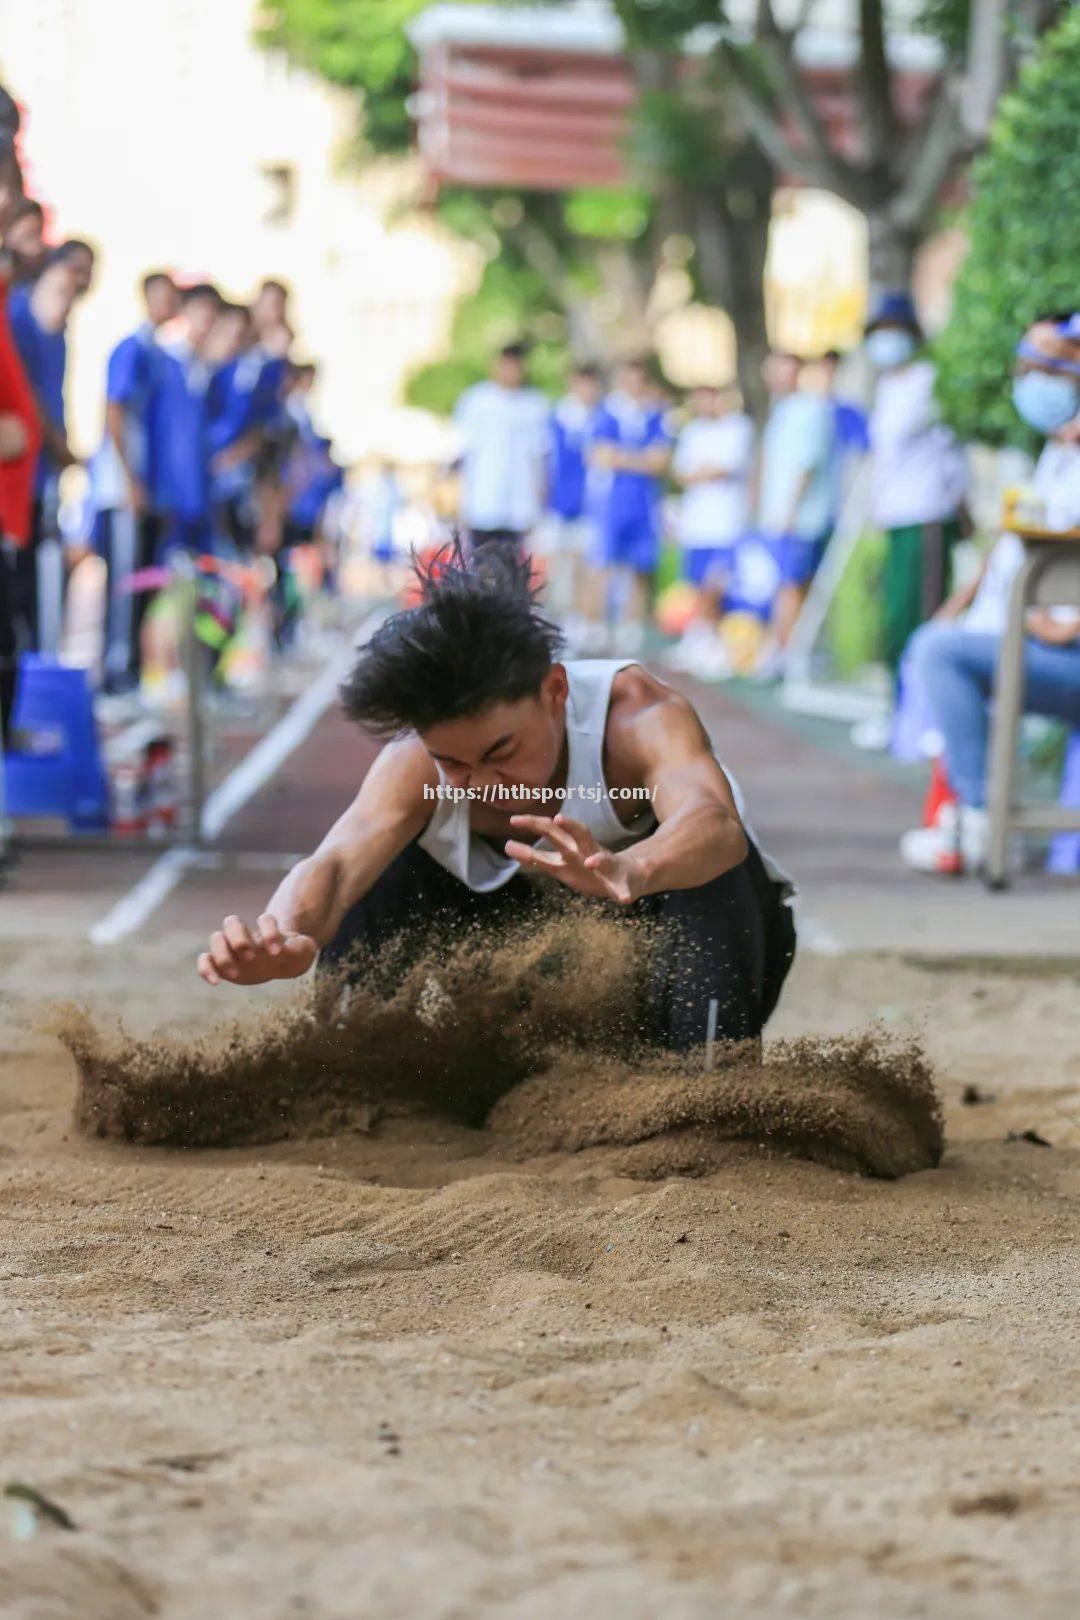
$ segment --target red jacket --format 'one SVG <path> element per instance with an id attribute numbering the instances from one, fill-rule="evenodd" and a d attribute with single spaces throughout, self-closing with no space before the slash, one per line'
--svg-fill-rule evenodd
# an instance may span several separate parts
<path id="1" fill-rule="evenodd" d="M 7 310 L 9 288 L 5 279 L 0 274 L 0 414 L 13 414 L 19 417 L 26 430 L 28 442 L 24 453 L 15 459 L 0 462 L 0 535 L 12 538 L 20 545 L 25 545 L 30 533 L 34 472 L 42 438 L 41 425 L 35 400 L 11 333 Z"/>

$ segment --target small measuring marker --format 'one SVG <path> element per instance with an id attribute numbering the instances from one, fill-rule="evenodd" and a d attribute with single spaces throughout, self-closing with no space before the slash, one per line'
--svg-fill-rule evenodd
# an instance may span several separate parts
<path id="1" fill-rule="evenodd" d="M 719 1004 L 718 997 L 709 999 L 708 1007 L 705 1058 L 705 1072 L 710 1072 L 714 1069 L 716 1036 L 718 1020 Z"/>

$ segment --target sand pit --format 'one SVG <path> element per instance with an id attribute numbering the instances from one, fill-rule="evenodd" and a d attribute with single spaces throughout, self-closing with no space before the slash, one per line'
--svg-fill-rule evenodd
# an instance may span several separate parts
<path id="1" fill-rule="evenodd" d="M 813 1086 L 846 1108 L 861 1096 L 861 1031 L 876 1012 L 896 1036 L 900 1065 L 918 1033 L 942 1096 L 948 1145 L 938 1168 L 885 1180 L 806 1161 L 758 1132 L 723 1140 L 700 1108 L 701 1072 L 611 1071 L 598 1024 L 596 1050 L 567 1049 L 550 1007 L 541 1018 L 559 1066 L 480 1082 L 462 1114 L 432 1098 L 409 1045 L 379 1061 L 383 1104 L 330 1096 L 345 1125 L 281 1102 L 249 1073 L 262 1140 L 225 1148 L 242 1110 L 205 1114 L 205 1089 L 238 1075 L 203 1063 L 228 1002 L 193 979 L 187 935 L 105 953 L 60 940 L 41 957 L 0 948 L 0 1337 L 2 1478 L 37 1488 L 76 1524 L 12 1540 L 0 1498 L 0 1611 L 7 1620 L 249 1620 L 556 1620 L 716 1620 L 901 1620 L 1072 1620 L 1080 1600 L 1073 1539 L 1078 1498 L 1075 1329 L 1080 1223 L 1080 1004 L 1075 980 L 922 970 L 895 960 L 805 958 L 798 963 L 763 1064 L 792 1102 L 809 1074 L 792 1041 L 810 1037 L 831 1067 Z M 79 1084 L 72 1058 L 43 1028 L 43 995 L 80 995 L 93 974 L 93 1029 L 83 1060 L 104 1065 L 81 1102 L 90 1130 L 71 1129 Z M 106 1072 L 119 1021 L 141 1032 L 168 1017 L 186 1066 L 135 1077 Z M 233 1028 L 243 1057 L 249 1035 L 297 1017 L 291 992 L 257 997 Z M 200 1152 L 147 1144 L 183 1141 L 195 1121 Z M 518 1026 L 525 1068 L 544 1055 Z M 505 1011 L 522 989 L 511 978 L 497 989 Z M 725 1070 L 707 1078 L 711 1098 L 723 1097 Z"/>
<path id="2" fill-rule="evenodd" d="M 386 964 L 367 964 L 355 986 L 314 981 L 263 1019 L 246 1018 L 210 1030 L 194 1041 L 161 1031 L 137 1040 L 119 1030 L 103 1034 L 89 1014 L 70 1007 L 54 1014 L 54 1026 L 79 1066 L 79 1125 L 100 1138 L 183 1147 L 233 1146 L 377 1127 L 381 1117 L 422 1112 L 480 1127 L 494 1149 L 521 1159 L 598 1147 L 618 1149 L 617 1164 L 634 1175 L 703 1174 L 716 1166 L 718 1145 L 738 1139 L 864 1174 L 893 1178 L 936 1166 L 943 1150 L 942 1118 L 931 1069 L 916 1040 L 889 1040 L 879 1031 L 841 1040 L 784 1042 L 763 1058 L 759 1043 L 720 1046 L 713 1072 L 704 1072 L 704 1052 L 675 1056 L 652 1049 L 636 1035 L 632 1013 L 646 942 L 628 951 L 625 930 L 604 921 L 563 916 L 494 944 L 471 940 L 416 961 L 392 996 L 376 986 Z"/>
<path id="3" fill-rule="evenodd" d="M 515 1087 L 491 1110 L 486 1127 L 524 1156 L 599 1147 L 622 1148 L 614 1162 L 624 1173 L 651 1178 L 709 1173 L 723 1157 L 716 1149 L 726 1142 L 742 1141 L 847 1170 L 891 1179 L 937 1166 L 943 1149 L 942 1115 L 930 1068 L 917 1042 L 890 1041 L 879 1031 L 845 1039 L 792 1041 L 776 1044 L 763 1059 L 755 1050 L 736 1047 L 721 1054 L 715 1073 L 687 1068 L 681 1060 L 657 1057 L 631 1072 L 615 1057 L 567 1058 Z"/>

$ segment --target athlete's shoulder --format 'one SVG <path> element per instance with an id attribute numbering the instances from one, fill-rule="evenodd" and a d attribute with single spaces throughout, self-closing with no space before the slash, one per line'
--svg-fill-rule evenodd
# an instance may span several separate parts
<path id="1" fill-rule="evenodd" d="M 416 734 L 407 734 L 393 739 L 382 748 L 368 773 L 369 779 L 376 783 L 379 789 L 395 799 L 412 799 L 422 792 L 425 786 L 434 787 L 439 782 L 439 767 Z"/>
<path id="2" fill-rule="evenodd" d="M 606 740 L 608 754 L 633 776 L 669 755 L 685 756 L 688 752 L 709 751 L 708 734 L 694 706 L 688 699 L 642 665 L 632 664 L 619 671 L 612 684 Z"/>
<path id="3" fill-rule="evenodd" d="M 612 681 L 609 717 L 617 725 L 635 727 L 648 716 L 650 723 L 665 716 L 692 715 L 696 713 L 689 700 L 658 676 L 641 664 L 633 663 L 625 666 L 616 673 Z"/>

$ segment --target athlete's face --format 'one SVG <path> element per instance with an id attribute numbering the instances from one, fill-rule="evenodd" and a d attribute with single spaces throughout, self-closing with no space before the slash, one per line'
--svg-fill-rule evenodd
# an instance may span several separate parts
<path id="1" fill-rule="evenodd" d="M 422 741 L 441 766 L 451 786 L 477 790 L 519 787 L 538 788 L 547 785 L 557 770 L 565 734 L 565 708 L 568 688 L 565 667 L 556 663 L 546 675 L 536 696 L 499 704 L 480 715 L 442 722 L 421 733 Z M 554 813 L 540 804 L 516 803 L 502 794 L 487 801 L 510 812 Z"/>

